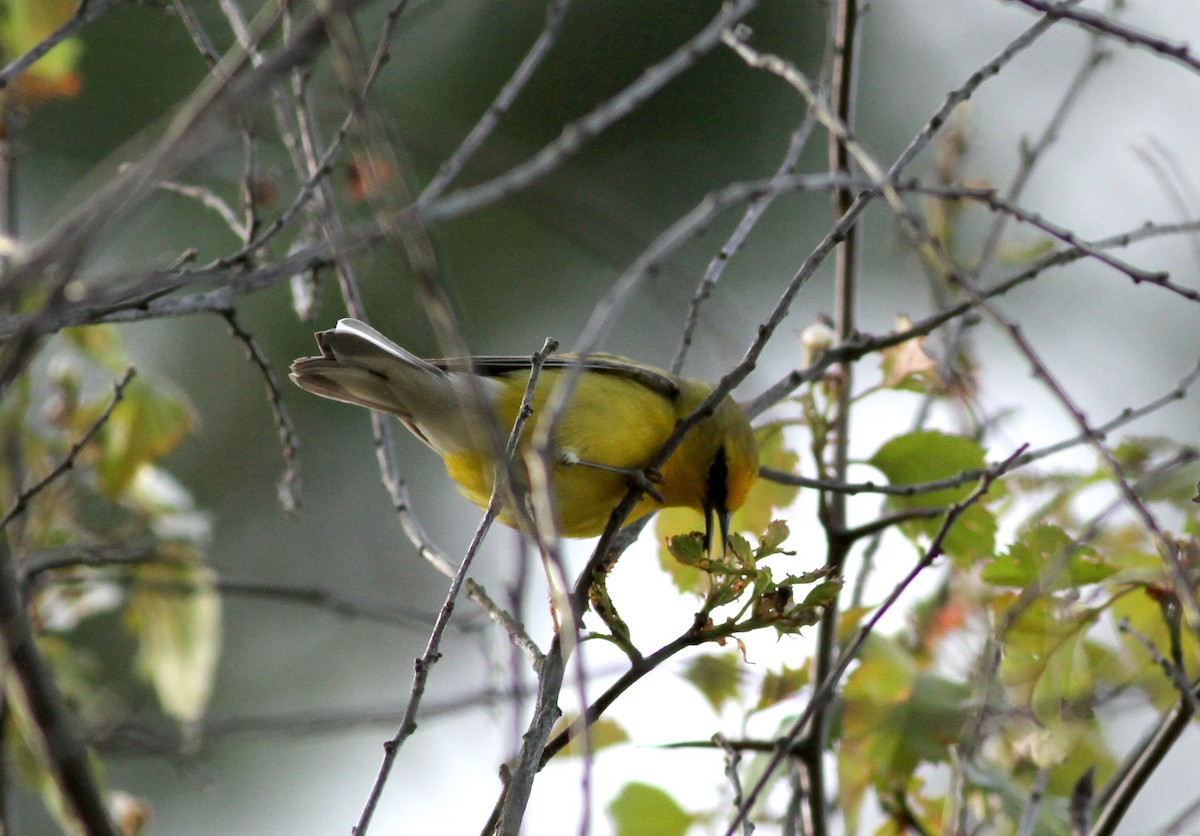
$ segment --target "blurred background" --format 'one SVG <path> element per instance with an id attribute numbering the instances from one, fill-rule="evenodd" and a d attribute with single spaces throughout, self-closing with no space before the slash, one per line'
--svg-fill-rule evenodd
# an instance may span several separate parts
<path id="1" fill-rule="evenodd" d="M 356 616 L 322 605 L 231 593 L 224 600 L 224 645 L 207 733 L 194 755 L 125 749 L 108 757 L 107 781 L 152 801 L 155 833 L 345 833 L 356 821 L 408 695 L 414 664 L 445 593 L 445 580 L 415 556 L 380 485 L 366 412 L 312 397 L 285 383 L 283 395 L 300 434 L 304 505 L 290 517 L 275 498 L 283 463 L 261 376 L 218 316 L 197 316 L 122 327 L 141 374 L 174 384 L 197 411 L 200 430 L 165 463 L 212 516 L 211 559 L 224 577 L 315 590 L 357 606 Z M 512 199 L 433 229 L 439 258 L 471 349 L 483 353 L 533 353 L 549 335 L 569 349 L 612 281 L 665 229 L 709 193 L 733 181 L 770 176 L 805 108 L 778 78 L 748 68 L 728 50 L 717 50 L 534 187 Z M 1110 57 L 1075 105 L 1021 203 L 1087 240 L 1182 217 L 1157 168 L 1170 163 L 1191 183 L 1200 182 L 1200 76 L 1147 51 L 1110 44 Z M 120 5 L 82 32 L 81 92 L 36 108 L 21 132 L 19 229 L 33 238 L 150 141 L 209 70 L 170 7 Z M 507 697 L 512 661 L 505 637 L 486 627 L 478 607 L 462 600 L 429 685 L 418 733 L 404 748 L 375 822 L 379 833 L 477 833 L 500 789 L 497 768 L 518 739 Z M 1197 309 L 1083 260 L 1000 300 L 1094 420 L 1163 395 L 1195 364 L 1200 348 Z M 540 1 L 416 0 L 405 11 L 374 103 L 404 151 L 419 189 L 482 113 L 537 36 L 546 12 Z M 891 163 L 951 91 L 1034 19 L 1020 4 L 990 0 L 904 0 L 870 5 L 862 24 L 857 133 L 877 159 Z M 560 42 L 457 185 L 480 181 L 524 159 L 707 24 L 718 2 L 577 0 L 568 12 Z M 796 267 L 831 225 L 827 194 L 781 196 L 731 264 L 704 311 L 686 374 L 713 381 L 737 362 Z M 982 88 L 960 115 L 970 142 L 963 169 L 982 185 L 1004 186 L 1019 166 L 1021 142 L 1041 133 L 1090 46 L 1086 32 L 1061 24 Z M 637 776 L 668 786 L 684 807 L 710 804 L 720 753 L 677 755 L 649 745 L 710 736 L 723 726 L 698 691 L 662 675 L 620 701 L 614 711 L 639 745 L 601 754 L 595 774 L 597 804 Z M 601 348 L 657 365 L 670 364 L 697 280 L 739 215 L 726 212 L 646 282 L 620 315 Z M 164 264 L 195 246 L 201 263 L 239 246 L 218 217 L 187 197 L 159 193 L 121 224 L 86 267 L 100 275 Z M 1001 335 L 980 327 L 975 335 L 987 410 L 1019 409 L 999 430 L 992 458 L 1074 434 Z M 918 317 L 932 310 L 928 281 L 886 210 L 875 209 L 864 221 L 860 329 L 874 334 L 891 330 L 898 313 Z M 436 457 L 401 431 L 397 451 L 420 520 L 449 556 L 461 555 L 480 516 L 449 484 Z M 381 246 L 356 263 L 373 324 L 419 355 L 439 352 L 409 277 L 396 254 Z M 284 285 L 241 300 L 237 311 L 281 376 L 295 357 L 316 353 L 312 335 L 345 314 L 330 283 L 311 322 L 298 321 Z M 613 593 L 635 632 L 673 636 L 692 612 L 663 579 L 651 546 L 627 554 L 613 579 Z M 822 3 L 766 0 L 749 19 L 753 44 L 816 74 L 825 37 Z M 829 264 L 801 294 L 761 365 L 736 395 L 747 401 L 799 364 L 799 331 L 833 308 Z M 567 761 L 535 784 L 528 834 L 572 833 L 578 812 L 579 766 Z M 1191 0 L 1131 3 L 1123 19 L 1174 40 L 1200 43 L 1200 16 Z M 1136 246 L 1123 257 L 1196 288 L 1194 241 L 1171 237 Z M 910 420 L 915 401 L 899 397 L 857 417 L 854 453 L 862 459 Z M 499 600 L 514 576 L 515 534 L 498 528 L 477 558 L 475 575 Z M 1158 413 L 1131 431 L 1196 439 L 1200 423 L 1193 399 Z M 204 159 L 193 176 L 236 192 L 240 163 L 232 130 L 230 142 Z M 791 521 L 799 568 L 812 568 L 822 551 L 803 501 Z M 1185 771 L 1163 769 L 1139 808 L 1148 822 L 1159 815 Z M 343 97 L 323 61 L 313 89 L 328 93 L 328 128 L 341 120 Z M 195 5 L 219 50 L 232 38 L 216 4 Z M 33 796 L 20 805 L 24 833 L 51 832 Z M 548 612 L 534 592 L 529 631 L 544 644 L 550 635 Z M 387 9 L 371 3 L 358 22 L 370 45 Z M 822 171 L 826 145 L 814 138 L 798 169 Z M 279 150 L 263 149 L 265 171 L 286 169 Z M 800 658 L 806 648 L 795 642 L 760 650 Z M 1041 234 L 1017 228 L 1009 241 L 1034 247 Z M 908 173 L 927 176 L 934 165 L 931 148 Z M 569 551 L 574 567 L 587 558 L 586 542 Z M 679 764 L 681 757 L 703 765 L 700 779 Z M 604 669 L 605 655 L 588 647 L 589 661 Z M 607 832 L 599 809 L 593 833 Z"/>

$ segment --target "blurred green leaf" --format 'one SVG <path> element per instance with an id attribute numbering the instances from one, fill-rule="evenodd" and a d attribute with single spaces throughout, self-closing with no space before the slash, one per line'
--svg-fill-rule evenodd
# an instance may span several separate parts
<path id="1" fill-rule="evenodd" d="M 1092 548 L 1077 544 L 1059 527 L 1043 523 L 1023 532 L 1007 551 L 987 564 L 982 571 L 982 580 L 997 585 L 1023 588 L 1036 585 L 1045 593 L 1097 583 L 1113 575 L 1118 568 L 1098 556 Z"/>
<path id="2" fill-rule="evenodd" d="M 210 696 L 221 647 L 221 603 L 215 588 L 215 574 L 207 567 L 198 563 L 181 562 L 149 564 L 137 567 L 125 618 L 127 628 L 137 641 L 137 668 L 153 686 L 164 711 L 187 728 L 202 717 Z"/>
<path id="3" fill-rule="evenodd" d="M 1064 713 L 1084 709 L 1095 703 L 1094 684 L 1085 643 L 1086 631 L 1095 624 L 1098 613 L 1089 608 L 1068 605 L 1053 599 L 1035 598 L 1024 605 L 1004 636 L 1004 653 L 1001 661 L 1000 676 L 1014 705 L 1030 710 L 1041 723 L 1048 724 L 1058 720 Z M 1006 597 L 999 602 L 995 616 L 997 623 L 1004 623 L 1008 606 L 1015 603 L 1016 598 Z"/>
<path id="4" fill-rule="evenodd" d="M 810 678 L 810 660 L 806 660 L 799 668 L 790 668 L 785 665 L 778 671 L 768 671 L 764 677 L 759 689 L 759 696 L 753 710 L 760 711 L 773 706 L 781 702 L 796 693 L 808 683 Z"/>
<path id="5" fill-rule="evenodd" d="M 66 342 L 78 350 L 91 361 L 115 375 L 121 374 L 130 363 L 118 328 L 110 323 L 83 327 L 66 328 L 60 333 Z"/>
<path id="6" fill-rule="evenodd" d="M 195 429 L 195 414 L 183 400 L 164 393 L 140 378 L 135 378 L 127 387 L 123 398 L 113 411 L 100 433 L 101 455 L 96 465 L 104 492 L 112 499 L 127 487 L 143 464 L 151 464 L 172 450 Z M 92 409 L 94 414 L 84 416 L 84 422 L 90 425 L 108 404 L 99 402 Z"/>
<path id="7" fill-rule="evenodd" d="M 668 793 L 658 787 L 638 782 L 630 782 L 624 786 L 607 808 L 613 823 L 615 836 L 683 836 L 694 820 Z"/>
<path id="8" fill-rule="evenodd" d="M 21 56 L 40 43 L 74 15 L 79 6 L 78 0 L 7 0 L 0 7 L 0 39 L 6 62 Z M 73 96 L 79 91 L 81 80 L 77 71 L 83 47 L 79 37 L 70 37 L 61 42 L 34 63 L 29 70 L 17 78 L 17 87 L 28 98 L 48 98 L 58 96 Z"/>
<path id="9" fill-rule="evenodd" d="M 1164 710 L 1178 701 L 1179 691 L 1158 665 L 1146 643 L 1154 647 L 1163 658 L 1171 658 L 1171 632 L 1163 613 L 1163 601 L 1160 591 L 1152 586 L 1119 596 L 1110 607 L 1111 615 L 1130 628 L 1118 635 L 1128 661 L 1127 672 L 1131 682 L 1141 689 L 1158 709 Z M 1193 681 L 1200 673 L 1200 642 L 1193 631 L 1185 628 L 1179 631 L 1185 676 Z M 1156 568 L 1161 568 L 1161 562 L 1147 554 L 1146 561 L 1154 561 Z"/>
<path id="10" fill-rule="evenodd" d="M 731 530 L 745 532 L 757 532 L 766 530 L 778 510 L 790 507 L 800 488 L 760 478 L 752 488 L 743 506 L 732 515 Z M 759 450 L 760 465 L 788 473 L 796 473 L 799 467 L 799 455 L 787 447 L 784 431 L 787 424 L 783 422 L 771 422 L 755 429 Z"/>
<path id="11" fill-rule="evenodd" d="M 593 754 L 604 749 L 624 743 L 630 739 L 628 734 L 620 724 L 613 720 L 605 717 L 601 717 L 591 724 L 587 731 L 590 749 Z M 559 756 L 570 757 L 582 756 L 584 749 L 580 736 L 574 736 L 560 752 Z M 577 719 L 577 715 L 572 716 L 564 716 L 555 727 L 555 734 L 564 729 Z"/>
<path id="12" fill-rule="evenodd" d="M 724 703 L 738 698 L 738 689 L 743 676 L 742 661 L 736 653 L 724 653 L 719 655 L 709 654 L 698 656 L 690 662 L 684 672 L 683 677 L 697 688 L 710 704 L 714 710 L 719 712 Z"/>
<path id="13" fill-rule="evenodd" d="M 967 471 L 983 470 L 986 466 L 985 451 L 977 442 L 965 437 L 929 430 L 909 433 L 892 438 L 879 448 L 868 462 L 884 473 L 891 485 L 917 484 L 949 478 Z M 942 550 L 960 566 L 969 566 L 979 559 L 992 556 L 995 548 L 996 520 L 983 501 L 994 499 L 1001 491 L 1000 485 L 993 485 L 989 496 L 967 508 L 959 517 L 944 539 Z M 910 497 L 890 496 L 887 504 L 894 510 L 937 507 L 947 508 L 969 496 L 975 487 L 974 482 Z M 909 520 L 899 527 L 911 539 L 935 537 L 943 523 L 943 518 Z"/>
<path id="14" fill-rule="evenodd" d="M 961 730 L 969 705 L 970 689 L 967 685 L 922 670 L 911 653 L 895 640 L 874 635 L 865 643 L 859 667 L 847 678 L 843 691 L 842 737 L 838 760 L 839 781 L 847 820 L 854 820 L 867 790 L 873 788 L 881 792 L 907 784 L 918 765 L 923 762 L 935 763 L 947 760 Z"/>

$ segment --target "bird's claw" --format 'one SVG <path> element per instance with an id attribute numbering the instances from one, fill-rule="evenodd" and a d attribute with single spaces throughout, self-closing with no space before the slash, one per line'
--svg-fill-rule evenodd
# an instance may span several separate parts
<path id="1" fill-rule="evenodd" d="M 570 450 L 561 450 L 559 454 L 559 460 L 561 464 L 569 466 L 584 466 L 621 475 L 625 477 L 631 484 L 660 503 L 665 503 L 665 499 L 656 486 L 665 484 L 665 479 L 660 471 L 656 468 L 625 468 L 582 459 Z"/>

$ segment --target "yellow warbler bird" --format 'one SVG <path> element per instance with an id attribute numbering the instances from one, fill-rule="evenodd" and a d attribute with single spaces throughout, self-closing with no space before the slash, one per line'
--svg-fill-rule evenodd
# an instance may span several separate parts
<path id="1" fill-rule="evenodd" d="M 496 463 L 494 442 L 484 430 L 483 416 L 473 408 L 476 387 L 502 428 L 513 426 L 530 376 L 531 362 L 529 357 L 477 357 L 455 360 L 422 360 L 356 319 L 341 319 L 336 328 L 315 334 L 322 356 L 297 359 L 292 366 L 291 380 L 316 395 L 391 413 L 443 458 L 448 473 L 468 499 L 485 509 L 491 497 Z M 611 513 L 627 492 L 632 479 L 644 485 L 643 473 L 676 425 L 707 398 L 714 387 L 612 355 L 592 354 L 582 364 L 582 374 L 553 434 L 553 484 L 561 532 L 568 537 L 593 537 L 603 532 Z M 686 435 L 627 518 L 628 523 L 663 506 L 689 506 L 704 514 L 711 547 L 714 515 L 720 524 L 723 545 L 728 535 L 729 515 L 742 504 L 759 471 L 756 439 L 744 412 L 728 396 Z M 522 447 L 528 443 L 552 389 L 577 362 L 567 354 L 547 359 L 538 378 L 533 400 L 534 412 L 522 435 Z M 503 509 L 498 518 L 507 525 L 517 525 L 511 510 Z"/>

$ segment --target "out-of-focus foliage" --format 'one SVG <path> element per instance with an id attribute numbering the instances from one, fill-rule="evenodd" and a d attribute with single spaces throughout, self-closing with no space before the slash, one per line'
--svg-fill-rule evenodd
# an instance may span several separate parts
<path id="1" fill-rule="evenodd" d="M 128 362 L 117 331 L 109 326 L 67 332 L 49 352 L 50 389 L 39 391 L 28 376 L 17 381 L 21 395 L 0 402 L 0 424 L 5 428 L 9 451 L 0 463 L 5 505 L 14 505 L 19 492 L 68 461 L 68 474 L 28 497 L 27 513 L 11 521 L 5 533 L 32 595 L 31 603 L 42 631 L 41 649 L 66 697 L 88 721 L 102 726 L 117 723 L 135 708 L 120 697 L 130 680 L 141 681 L 155 694 L 164 714 L 180 724 L 192 740 L 211 693 L 221 642 L 221 609 L 214 575 L 204 563 L 211 522 L 195 505 L 186 489 L 163 468 L 159 461 L 195 429 L 192 409 L 168 387 L 136 376 L 117 390 L 99 384 Z M 65 827 L 69 827 L 54 782 L 46 780 L 36 746 L 19 759 Z M 88 627 L 97 620 L 123 631 L 131 643 L 132 655 L 113 652 L 113 645 L 95 646 Z M 22 749 L 30 739 L 27 713 L 11 711 L 9 744 Z M 9 699 L 20 705 L 19 690 L 8 688 Z M 94 429 L 91 441 L 81 446 L 77 443 Z"/>
<path id="2" fill-rule="evenodd" d="M 39 44 L 70 19 L 80 5 L 77 0 L 5 0 L 0 6 L 0 48 L 5 61 L 21 56 Z M 62 41 L 32 64 L 28 71 L 17 78 L 16 89 L 29 100 L 75 96 L 83 83 L 78 67 L 82 53 L 82 43 L 76 36 Z"/>

